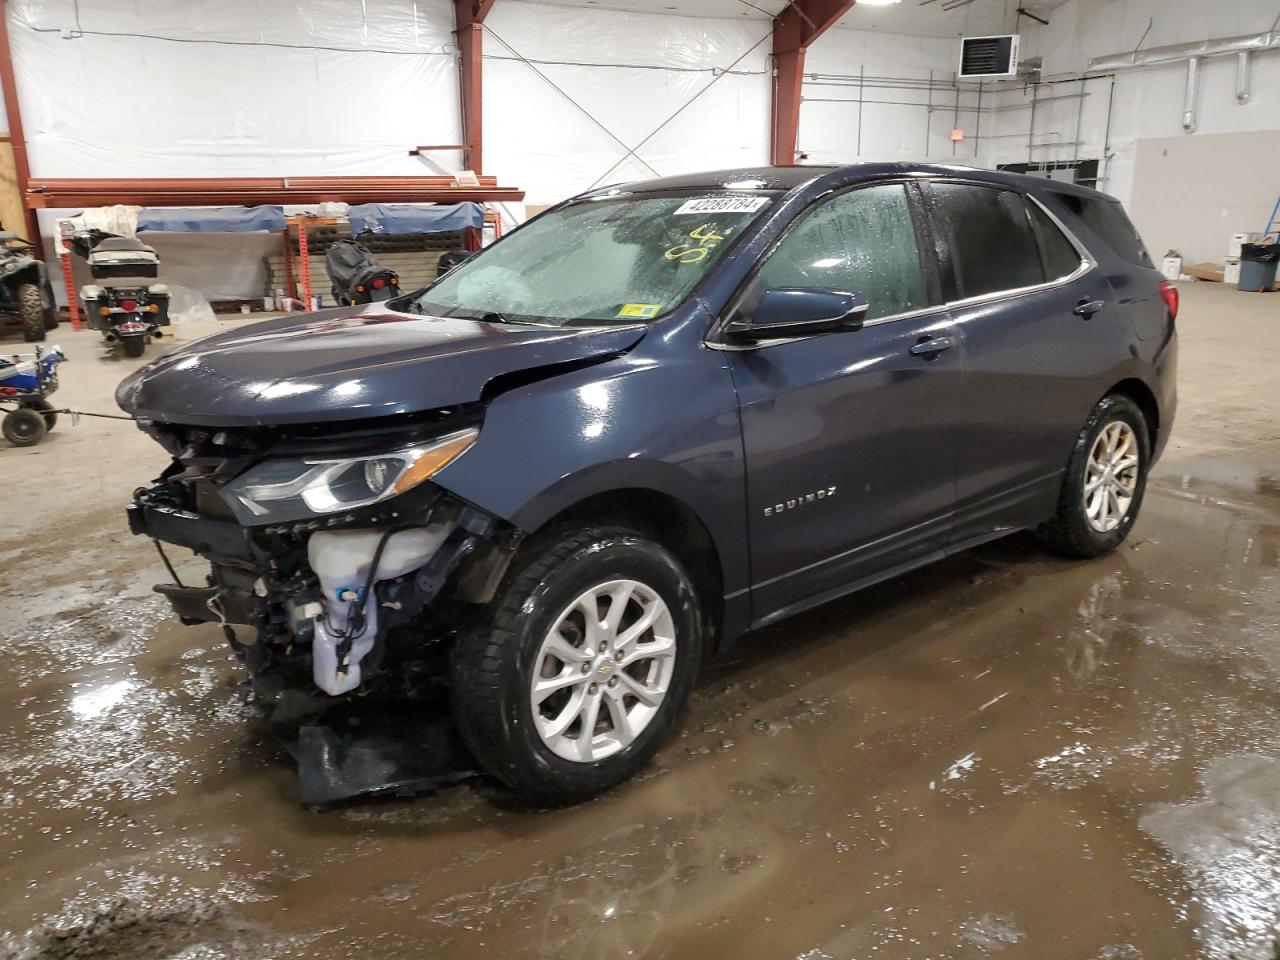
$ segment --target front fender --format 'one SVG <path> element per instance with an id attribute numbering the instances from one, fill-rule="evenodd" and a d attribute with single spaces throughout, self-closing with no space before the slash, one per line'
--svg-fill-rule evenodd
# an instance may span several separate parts
<path id="1" fill-rule="evenodd" d="M 747 588 L 749 578 L 745 525 L 743 453 L 735 390 L 722 353 L 697 348 L 687 356 L 633 354 L 514 389 L 495 398 L 487 408 L 479 438 L 469 451 L 433 477 L 435 483 L 529 533 L 584 499 L 613 490 L 640 489 L 666 494 L 683 503 L 701 520 L 718 552 L 726 594 Z"/>

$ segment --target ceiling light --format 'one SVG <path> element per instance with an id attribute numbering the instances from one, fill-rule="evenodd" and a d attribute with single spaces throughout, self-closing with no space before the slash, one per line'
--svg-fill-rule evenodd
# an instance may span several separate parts
<path id="1" fill-rule="evenodd" d="M 901 2 L 901 0 L 856 0 L 856 5 L 883 6 L 887 6 Z"/>

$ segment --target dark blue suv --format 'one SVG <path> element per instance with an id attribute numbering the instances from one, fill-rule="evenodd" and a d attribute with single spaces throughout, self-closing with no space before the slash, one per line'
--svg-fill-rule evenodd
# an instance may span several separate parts
<path id="1" fill-rule="evenodd" d="M 256 626 L 252 642 L 232 637 L 264 700 L 290 690 L 321 707 L 358 695 L 391 697 L 434 656 L 461 735 L 480 764 L 526 797 L 577 800 L 625 779 L 647 761 L 679 719 L 701 661 L 746 631 L 1011 531 L 1031 528 L 1055 552 L 1086 558 L 1114 548 L 1130 531 L 1174 415 L 1177 293 L 1157 272 L 1118 202 L 1096 191 L 1039 179 L 949 166 L 866 164 L 841 167 L 764 168 L 670 178 L 598 189 L 554 207 L 422 290 L 387 302 L 272 320 L 198 341 L 142 369 L 119 386 L 118 400 L 175 457 L 170 468 L 130 506 L 132 531 L 192 549 L 212 563 L 206 585 L 159 584 L 185 622 L 218 621 Z"/>

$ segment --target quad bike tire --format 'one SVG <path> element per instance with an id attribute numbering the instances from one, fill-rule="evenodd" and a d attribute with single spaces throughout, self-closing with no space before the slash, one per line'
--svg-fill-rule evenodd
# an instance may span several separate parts
<path id="1" fill-rule="evenodd" d="M 22 325 L 23 337 L 26 342 L 36 342 L 45 340 L 47 327 L 43 300 L 39 285 L 31 283 L 19 284 L 17 290 L 18 310 Z"/>
<path id="2" fill-rule="evenodd" d="M 145 350 L 146 344 L 146 336 L 140 335 L 131 335 L 121 339 L 122 346 L 126 357 L 134 358 L 142 356 Z"/>
<path id="3" fill-rule="evenodd" d="M 6 414 L 0 424 L 0 428 L 6 440 L 15 447 L 34 446 L 42 440 L 47 432 L 46 421 L 39 411 L 24 407 L 13 410 Z"/>
<path id="4" fill-rule="evenodd" d="M 47 399 L 41 398 L 36 398 L 26 405 L 28 408 L 33 409 L 41 414 L 45 422 L 47 430 L 53 430 L 57 423 L 58 415 L 55 408 Z"/>

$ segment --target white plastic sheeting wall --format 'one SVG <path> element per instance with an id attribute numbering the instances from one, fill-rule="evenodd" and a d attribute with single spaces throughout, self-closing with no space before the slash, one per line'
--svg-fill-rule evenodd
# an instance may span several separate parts
<path id="1" fill-rule="evenodd" d="M 821 37 L 807 50 L 798 147 L 814 163 L 833 163 L 866 160 L 928 160 L 981 165 L 981 141 L 973 139 L 976 98 L 974 91 L 933 90 L 932 97 L 924 85 L 931 79 L 940 86 L 954 83 L 959 41 L 952 39 L 908 36 L 835 27 Z M 956 125 L 965 130 L 969 138 L 953 144 L 949 135 Z M 958 102 L 961 110 L 958 116 L 951 108 Z M 929 111 L 930 98 L 937 109 Z"/>
<path id="2" fill-rule="evenodd" d="M 5 4 L 32 171 L 36 177 L 387 175 L 422 173 L 421 162 L 407 155 L 413 144 L 460 142 L 457 85 L 450 0 L 221 0 L 215 3 L 180 0 L 83 0 L 77 7 L 73 0 L 10 0 Z"/>
<path id="3" fill-rule="evenodd" d="M 484 75 L 486 172 L 525 188 L 530 203 L 550 203 L 596 185 L 701 170 L 767 163 L 770 107 L 770 21 L 750 19 L 706 19 L 551 6 L 511 0 L 499 0 L 486 20 Z"/>

